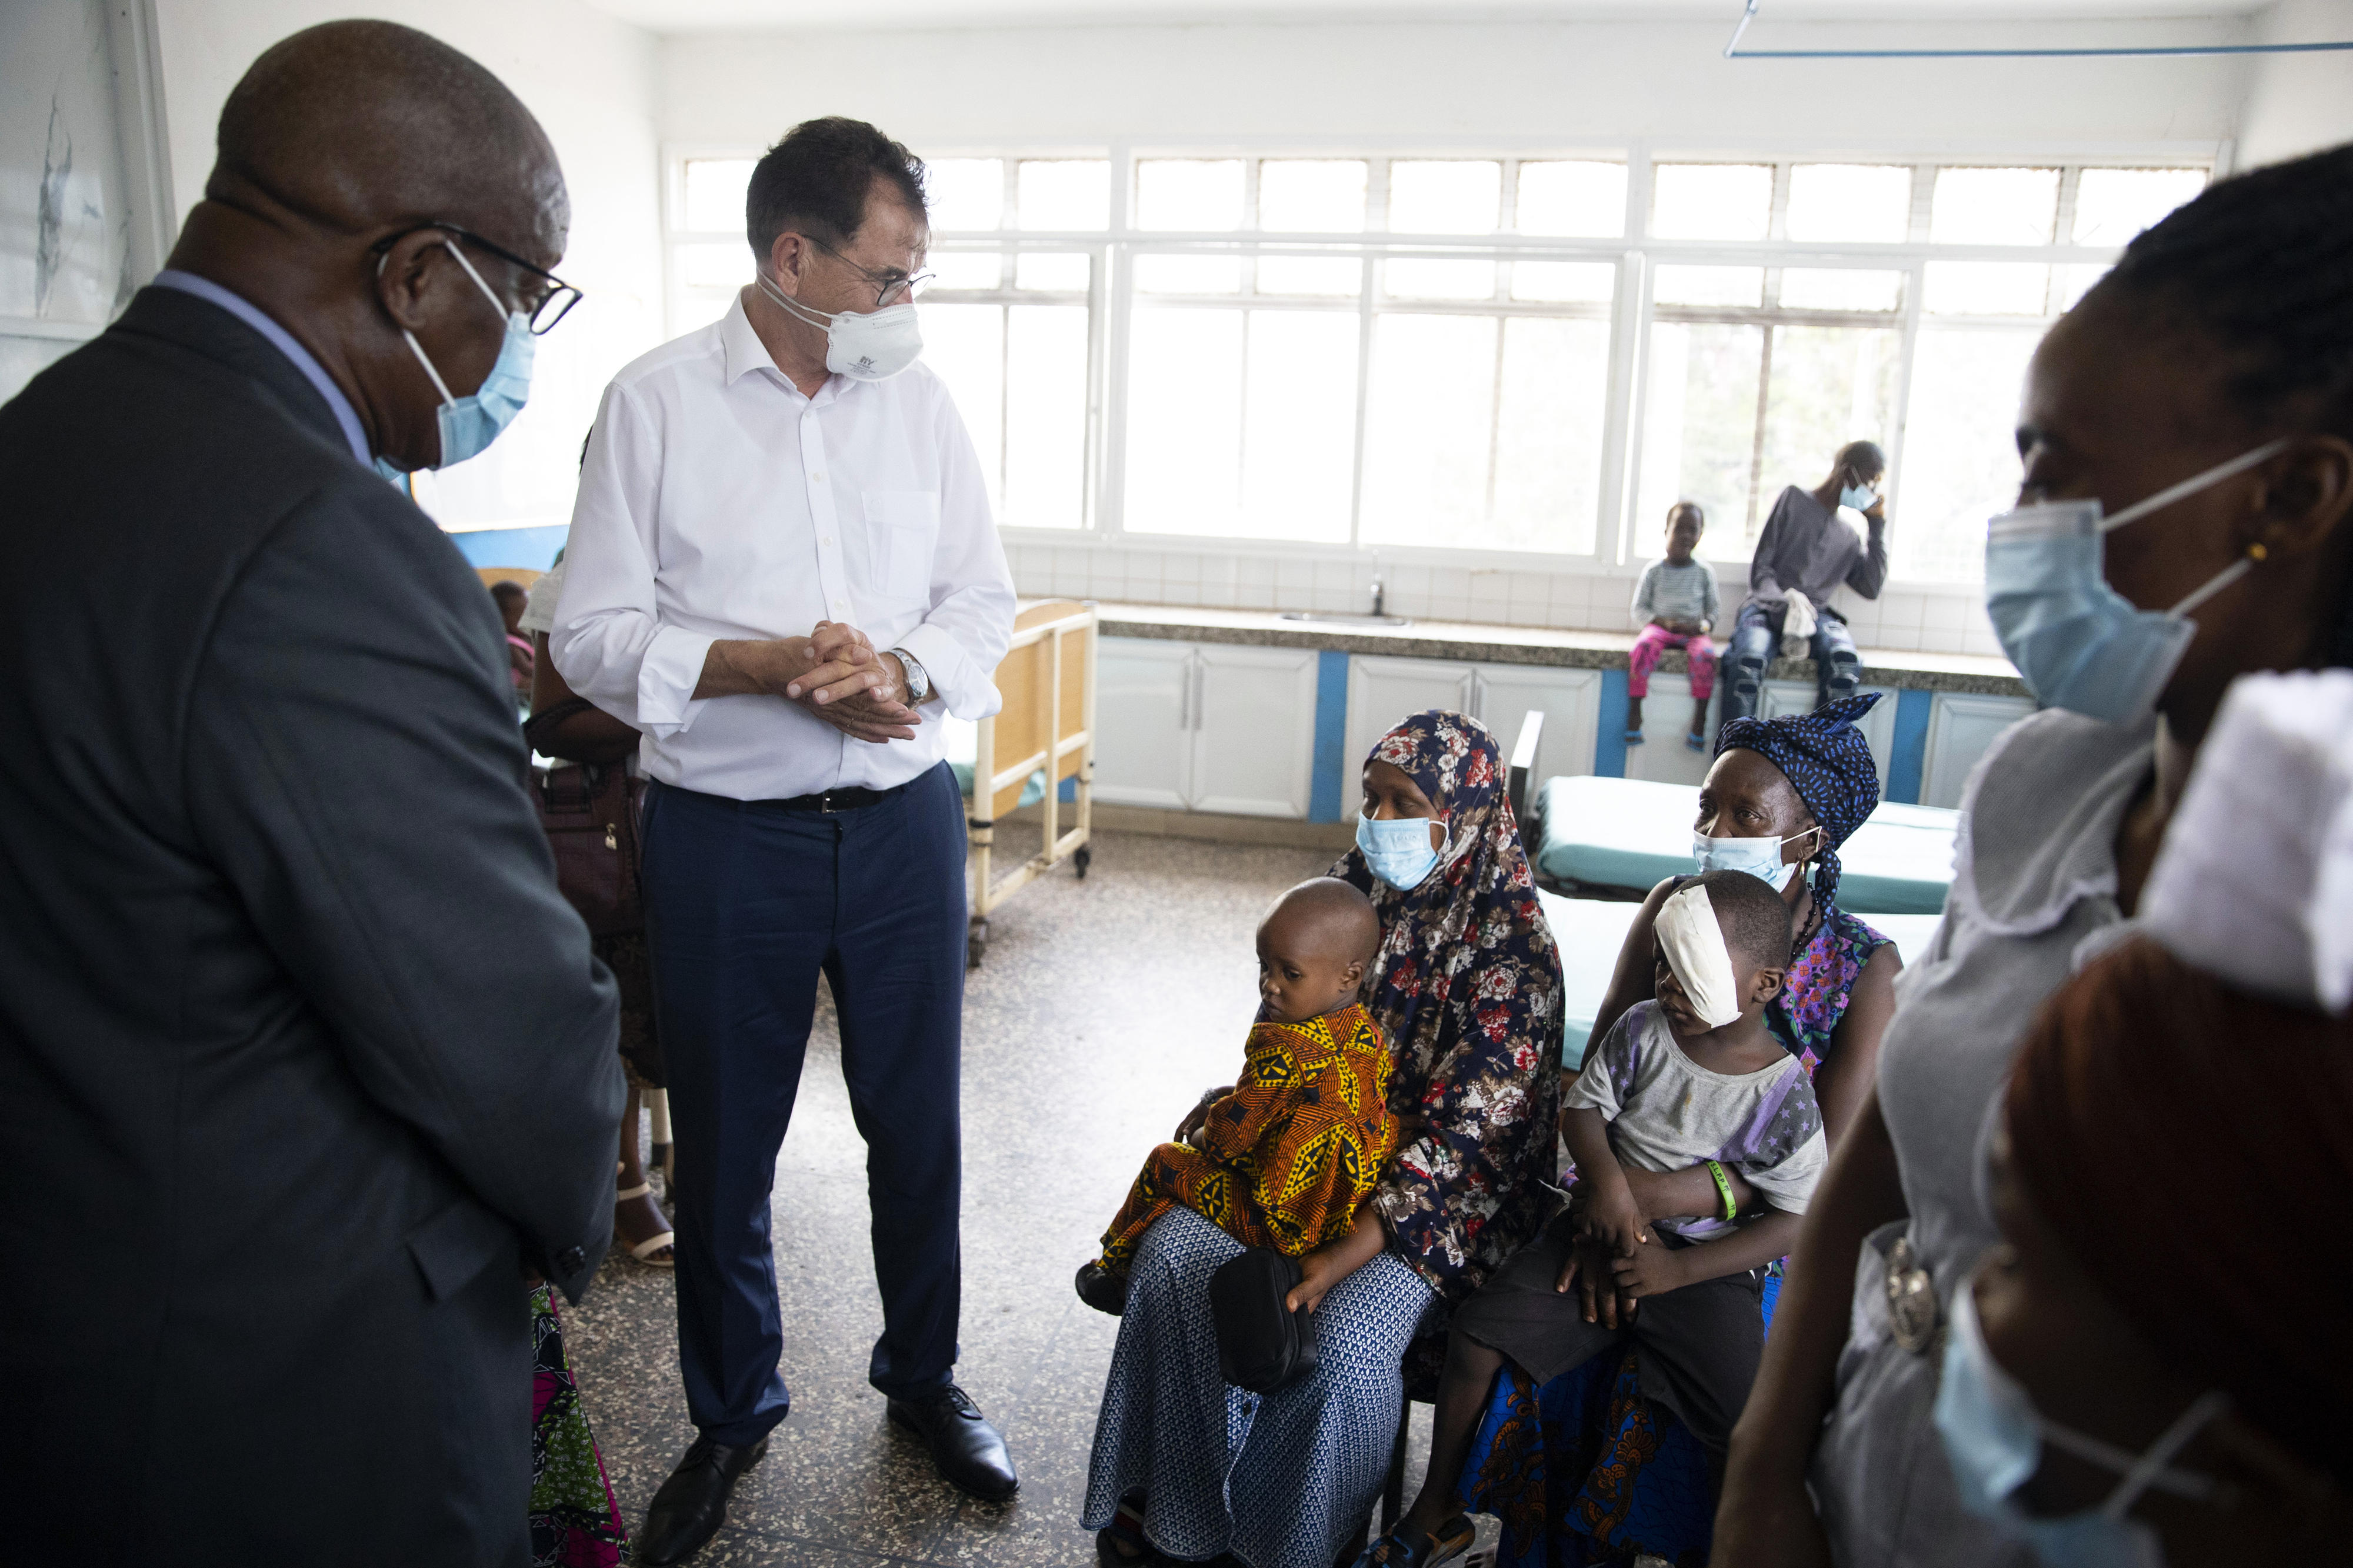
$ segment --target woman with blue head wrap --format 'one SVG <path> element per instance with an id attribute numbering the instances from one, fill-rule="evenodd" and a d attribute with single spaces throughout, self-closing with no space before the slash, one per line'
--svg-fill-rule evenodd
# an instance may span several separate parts
<path id="1" fill-rule="evenodd" d="M 1730 720 L 1722 726 L 1694 826 L 1694 868 L 1745 870 L 1778 889 L 1789 910 L 1791 952 L 1784 992 L 1766 1008 L 1767 1029 L 1811 1074 L 1832 1146 L 1859 1113 L 1873 1079 L 1880 1037 L 1894 1009 L 1893 980 L 1902 963 L 1889 939 L 1837 907 L 1841 847 L 1879 804 L 1877 766 L 1855 722 L 1879 700 L 1875 692 L 1840 700 L 1809 714 Z M 1705 1555 L 1711 1533 L 1707 1461 L 1693 1436 L 1644 1396 L 1636 1361 L 1599 1358 L 1537 1387 L 1509 1368 L 1500 1377 L 1464 1473 L 1466 1507 L 1504 1517 L 1502 1564 L 1521 1568 L 1654 1555 L 1679 1562 Z M 1688 879 L 1676 876 L 1655 887 L 1630 930 L 1590 1037 L 1598 1040 L 1627 1008 L 1653 995 L 1654 922 L 1665 900 Z M 1723 1199 L 1708 1170 L 1627 1173 L 1637 1201 L 1651 1220 L 1719 1213 Z M 1581 1259 L 1577 1288 L 1606 1323 L 1626 1304 L 1595 1283 L 1611 1279 L 1606 1259 Z M 1745 1208 L 1754 1196 L 1734 1177 L 1734 1199 Z"/>

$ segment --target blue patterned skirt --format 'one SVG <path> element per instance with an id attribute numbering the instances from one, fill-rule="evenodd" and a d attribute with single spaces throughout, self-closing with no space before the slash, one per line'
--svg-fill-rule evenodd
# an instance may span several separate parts
<path id="1" fill-rule="evenodd" d="M 1331 1290 L 1314 1315 L 1321 1366 L 1313 1377 L 1268 1396 L 1228 1386 L 1219 1371 L 1208 1298 L 1208 1277 L 1243 1246 L 1192 1210 L 1175 1207 L 1147 1230 L 1133 1263 L 1125 1311 L 1099 1416 L 1082 1522 L 1089 1531 L 1106 1527 L 1125 1493 L 1145 1494 L 1146 1535 L 1161 1552 L 1182 1561 L 1204 1561 L 1228 1552 L 1250 1568 L 1329 1568 L 1345 1543 L 1360 1541 L 1386 1475 L 1401 1405 L 1400 1357 L 1436 1296 L 1419 1273 L 1386 1251 Z"/>
<path id="2" fill-rule="evenodd" d="M 1465 1464 L 1459 1495 L 1466 1510 L 1497 1515 L 1504 1527 L 1497 1568 L 1623 1568 L 1638 1555 L 1654 1555 L 1683 1568 L 1704 1568 L 1711 1548 L 1714 1510 L 1705 1452 L 1674 1415 L 1643 1397 L 1631 1349 L 1623 1354 L 1596 1358 L 1539 1386 L 1507 1362 L 1501 1373 Z M 1768 1329 L 1781 1279 L 1767 1279 L 1762 1310 Z"/>

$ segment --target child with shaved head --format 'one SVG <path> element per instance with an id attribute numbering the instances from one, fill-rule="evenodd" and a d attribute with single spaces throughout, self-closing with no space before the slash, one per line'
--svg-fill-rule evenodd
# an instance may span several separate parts
<path id="1" fill-rule="evenodd" d="M 1657 923 L 1656 995 L 1630 1008 L 1594 1047 L 1564 1098 L 1563 1131 L 1577 1168 L 1581 1198 L 1454 1312 L 1426 1481 L 1410 1511 L 1361 1561 L 1427 1568 L 1467 1550 L 1472 1531 L 1454 1505 L 1460 1472 L 1496 1373 L 1507 1358 L 1542 1384 L 1630 1339 L 1638 1347 L 1642 1394 L 1672 1410 L 1700 1440 L 1720 1479 L 1731 1429 L 1755 1380 L 1763 1345 L 1762 1270 L 1788 1252 L 1828 1154 L 1821 1116 L 1804 1067 L 1767 1032 L 1763 1010 L 1783 986 L 1789 941 L 1787 906 L 1770 885 L 1742 871 L 1714 871 L 1688 882 L 1662 904 Z M 1625 1168 L 1668 1171 L 1711 1165 L 1728 1211 L 1703 1218 L 1646 1222 L 1630 1191 Z M 1609 1323 L 1595 1321 L 1572 1291 L 1579 1268 L 1608 1272 L 1595 1282 L 1618 1306 Z M 1729 1212 L 1729 1171 L 1736 1170 L 1769 1205 L 1752 1216 Z"/>
<path id="2" fill-rule="evenodd" d="M 1190 1141 L 1161 1144 L 1152 1152 L 1104 1237 L 1102 1258 L 1081 1267 L 1075 1285 L 1082 1300 L 1114 1316 L 1124 1311 L 1127 1270 L 1145 1230 L 1174 1204 L 1193 1209 L 1240 1241 L 1299 1258 L 1347 1234 L 1397 1143 L 1398 1124 L 1387 1103 L 1394 1068 L 1388 1043 L 1357 997 L 1380 937 L 1379 921 L 1366 895 L 1336 878 L 1316 878 L 1290 889 L 1267 914 L 1256 931 L 1262 1015 L 1247 1037 L 1244 1070 L 1235 1087 L 1208 1105 Z"/>

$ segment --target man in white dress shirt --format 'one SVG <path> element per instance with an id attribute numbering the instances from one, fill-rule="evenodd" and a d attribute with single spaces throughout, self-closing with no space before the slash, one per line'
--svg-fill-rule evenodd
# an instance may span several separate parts
<path id="1" fill-rule="evenodd" d="M 756 164 L 746 200 L 754 278 L 720 321 L 648 353 L 608 387 L 586 453 L 550 651 L 574 689 L 645 733 L 644 887 L 676 1139 L 677 1289 L 682 1373 L 698 1438 L 655 1498 L 638 1547 L 644 1563 L 678 1563 L 718 1530 L 730 1491 L 788 1409 L 769 1221 L 775 1164 L 797 1091 L 820 973 L 835 996 L 850 1104 L 867 1144 L 875 1266 L 885 1317 L 869 1372 L 894 1419 L 923 1438 L 945 1478 L 985 1499 L 1009 1498 L 1018 1483 L 1002 1440 L 953 1381 L 959 1300 L 959 1052 L 965 917 L 964 802 L 943 753 L 942 714 L 978 720 L 1000 706 L 991 676 L 1011 637 L 1015 595 L 975 450 L 944 385 L 920 363 L 913 297 L 928 241 L 920 161 L 868 124 L 834 118 L 799 125 Z"/>

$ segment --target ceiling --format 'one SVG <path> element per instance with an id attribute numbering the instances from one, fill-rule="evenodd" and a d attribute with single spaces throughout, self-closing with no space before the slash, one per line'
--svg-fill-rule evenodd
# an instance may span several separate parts
<path id="1" fill-rule="evenodd" d="M 593 8 L 659 33 L 820 28 L 871 29 L 1022 25 L 1347 20 L 1721 20 L 1728 33 L 1742 13 L 1741 0 L 586 0 Z M 1762 0 L 1759 27 L 1777 20 L 2064 20 L 2241 16 L 2263 8 L 2263 0 Z"/>

